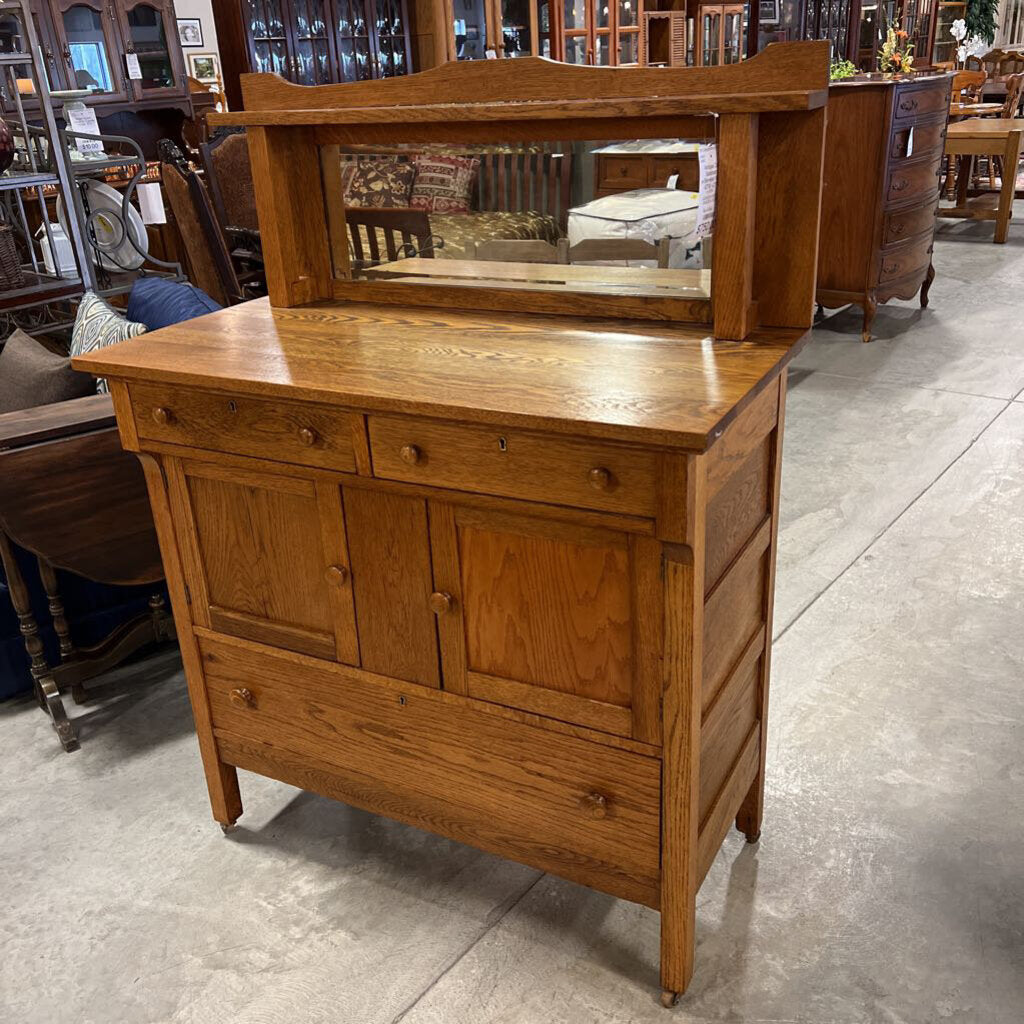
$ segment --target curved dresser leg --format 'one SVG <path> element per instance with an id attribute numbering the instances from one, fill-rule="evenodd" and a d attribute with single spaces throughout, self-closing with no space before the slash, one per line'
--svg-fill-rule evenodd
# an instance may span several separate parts
<path id="1" fill-rule="evenodd" d="M 877 311 L 877 301 L 874 295 L 865 298 L 864 308 L 862 334 L 862 341 L 866 343 L 872 341 L 871 327 Z"/>
<path id="2" fill-rule="evenodd" d="M 934 265 L 930 262 L 928 268 L 924 282 L 921 288 L 920 297 L 920 302 L 921 308 L 927 308 L 929 299 L 929 291 L 932 283 L 935 277 Z"/>

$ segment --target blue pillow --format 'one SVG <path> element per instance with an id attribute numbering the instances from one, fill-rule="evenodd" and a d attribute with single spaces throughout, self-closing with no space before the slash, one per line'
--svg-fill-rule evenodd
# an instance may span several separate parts
<path id="1" fill-rule="evenodd" d="M 223 308 L 202 291 L 192 285 L 154 276 L 144 276 L 137 279 L 131 290 L 126 314 L 129 321 L 145 324 L 147 330 L 154 330 L 182 322 Z"/>

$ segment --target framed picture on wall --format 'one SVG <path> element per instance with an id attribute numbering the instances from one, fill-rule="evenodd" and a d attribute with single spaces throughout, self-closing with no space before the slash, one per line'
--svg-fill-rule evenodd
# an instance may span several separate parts
<path id="1" fill-rule="evenodd" d="M 180 44 L 184 47 L 200 47 L 204 46 L 201 20 L 197 18 L 177 18 L 177 25 Z"/>
<path id="2" fill-rule="evenodd" d="M 759 4 L 759 26 L 777 25 L 780 20 L 780 0 L 758 0 Z"/>
<path id="3" fill-rule="evenodd" d="M 189 53 L 188 58 L 190 73 L 192 77 L 202 82 L 218 82 L 220 76 L 219 61 L 216 53 Z"/>

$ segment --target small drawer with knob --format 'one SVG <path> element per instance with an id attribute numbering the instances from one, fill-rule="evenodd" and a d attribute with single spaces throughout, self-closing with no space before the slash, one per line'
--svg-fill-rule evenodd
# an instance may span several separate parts
<path id="1" fill-rule="evenodd" d="M 354 438 L 363 429 L 360 415 L 329 406 L 218 393 L 154 384 L 131 385 L 130 394 L 138 435 L 141 439 L 347 472 L 356 471 Z"/>
<path id="2" fill-rule="evenodd" d="M 931 200 L 920 207 L 889 212 L 885 216 L 883 227 L 882 244 L 885 246 L 904 242 L 926 232 L 930 235 L 934 230 L 937 200 Z"/>
<path id="3" fill-rule="evenodd" d="M 926 159 L 905 162 L 901 161 L 890 165 L 886 183 L 885 201 L 887 207 L 893 207 L 920 203 L 937 199 L 939 191 L 939 178 L 943 153 L 939 151 L 932 154 Z"/>
<path id="4" fill-rule="evenodd" d="M 648 449 L 484 427 L 411 418 L 370 415 L 368 421 L 373 472 L 378 477 L 450 489 L 479 492 L 525 500 L 643 516 L 655 515 L 658 473 L 658 453 Z"/>
<path id="5" fill-rule="evenodd" d="M 903 245 L 887 247 L 882 250 L 879 259 L 879 282 L 883 283 L 900 279 L 916 274 L 924 275 L 931 260 L 933 245 L 932 235 L 930 232 Z"/>

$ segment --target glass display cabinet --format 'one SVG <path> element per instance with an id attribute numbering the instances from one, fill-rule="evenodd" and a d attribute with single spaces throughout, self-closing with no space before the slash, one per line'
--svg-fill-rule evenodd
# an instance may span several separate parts
<path id="1" fill-rule="evenodd" d="M 134 99 L 143 100 L 178 91 L 184 81 L 185 74 L 180 46 L 170 46 L 169 39 L 176 39 L 175 13 L 172 0 L 122 0 L 117 11 L 119 24 L 125 44 L 125 53 L 134 53 L 138 58 L 142 78 L 134 79 L 125 74 Z"/>
<path id="2" fill-rule="evenodd" d="M 744 3 L 739 3 L 725 4 L 702 4 L 698 10 L 699 39 L 697 49 L 698 65 L 711 66 L 740 62 L 744 56 Z"/>

